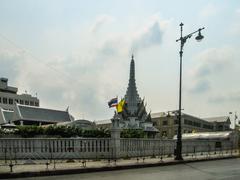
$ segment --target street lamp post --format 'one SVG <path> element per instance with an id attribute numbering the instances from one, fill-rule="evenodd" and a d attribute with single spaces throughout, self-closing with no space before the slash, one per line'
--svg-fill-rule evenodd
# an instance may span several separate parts
<path id="1" fill-rule="evenodd" d="M 198 41 L 200 41 L 205 37 L 201 35 L 201 30 L 205 29 L 203 28 L 199 28 L 198 30 L 191 33 L 185 36 L 182 35 L 183 27 L 184 24 L 182 22 L 180 25 L 180 38 L 176 40 L 176 42 L 180 41 L 180 49 L 179 53 L 180 57 L 180 72 L 179 89 L 179 101 L 178 118 L 178 125 L 177 142 L 176 147 L 175 160 L 183 160 L 182 155 L 182 140 L 181 123 L 181 119 L 182 113 L 181 115 L 182 105 L 181 103 L 182 99 L 182 63 L 183 49 L 185 42 L 186 44 L 187 39 L 191 38 L 193 34 L 198 33 L 198 35 L 195 39 Z"/>

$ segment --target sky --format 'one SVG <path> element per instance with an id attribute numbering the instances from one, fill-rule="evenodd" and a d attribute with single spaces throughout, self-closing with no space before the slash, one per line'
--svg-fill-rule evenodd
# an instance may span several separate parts
<path id="1" fill-rule="evenodd" d="M 183 58 L 183 78 L 182 101 L 183 112 L 199 117 L 224 116 L 231 112 L 239 112 L 240 92 L 239 74 L 240 70 L 240 5 L 239 0 L 201 0 L 197 1 L 187 0 L 178 1 L 171 0 L 167 1 L 163 0 L 91 0 L 87 1 L 81 0 L 0 0 L 0 77 L 5 77 L 9 79 L 9 85 L 18 87 L 20 95 L 26 91 L 39 98 L 41 107 L 64 110 L 69 106 L 70 113 L 77 119 L 86 119 L 94 121 L 113 118 L 114 109 L 108 109 L 107 102 L 114 97 L 124 97 L 128 83 L 131 55 L 134 54 L 136 73 L 136 82 L 139 94 L 147 103 L 147 110 L 153 113 L 178 109 L 179 75 L 179 43 L 175 41 L 180 37 L 180 29 L 179 24 L 183 21 L 183 36 L 197 30 L 201 27 L 206 27 L 202 32 L 204 39 L 200 42 L 195 41 L 195 37 L 188 39 L 184 47 Z"/>

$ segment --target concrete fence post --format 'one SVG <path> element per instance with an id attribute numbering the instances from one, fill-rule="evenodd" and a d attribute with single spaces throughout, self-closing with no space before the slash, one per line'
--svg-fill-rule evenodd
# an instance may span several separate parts
<path id="1" fill-rule="evenodd" d="M 116 159 L 120 158 L 120 136 L 121 130 L 119 126 L 119 120 L 121 120 L 117 118 L 113 118 L 112 120 L 111 118 L 112 123 L 111 136 L 111 140 L 112 154 L 112 158 L 116 160 Z"/>

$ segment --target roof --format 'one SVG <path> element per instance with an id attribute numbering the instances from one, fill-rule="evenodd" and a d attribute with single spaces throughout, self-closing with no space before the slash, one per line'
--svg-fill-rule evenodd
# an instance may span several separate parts
<path id="1" fill-rule="evenodd" d="M 150 127 L 144 127 L 144 131 L 147 132 L 156 132 L 156 133 L 160 131 L 156 128 L 152 126 Z"/>
<path id="2" fill-rule="evenodd" d="M 1 125 L 2 128 L 16 128 L 16 126 L 17 125 L 8 123 L 6 124 Z"/>
<path id="3" fill-rule="evenodd" d="M 40 121 L 57 123 L 58 122 L 62 122 L 71 121 L 70 114 L 69 115 L 68 111 L 64 111 L 58 110 L 48 109 L 37 107 L 28 106 L 17 104 L 19 115 L 20 113 L 21 120 Z M 16 119 L 19 120 L 20 120 L 20 119 Z"/>
<path id="4" fill-rule="evenodd" d="M 211 122 L 225 122 L 230 121 L 230 120 L 229 116 L 217 116 L 219 117 L 214 117 L 204 118 L 204 120 Z"/>
<path id="5" fill-rule="evenodd" d="M 112 123 L 110 119 L 106 119 L 108 120 L 99 120 L 95 121 L 96 125 L 107 124 L 111 124 Z"/>
<path id="6" fill-rule="evenodd" d="M 3 114 L 6 122 L 11 122 L 13 119 L 14 111 L 11 111 L 3 110 Z"/>
<path id="7" fill-rule="evenodd" d="M 158 112 L 154 113 L 151 113 L 151 117 L 153 118 L 156 118 L 164 116 L 166 114 L 163 112 Z"/>
<path id="8" fill-rule="evenodd" d="M 226 139 L 229 138 L 232 132 L 230 131 L 225 131 L 221 132 L 206 132 L 192 133 L 182 134 L 182 139 L 220 139 L 218 138 L 222 139 Z M 176 139 L 177 137 L 177 135 L 175 135 L 173 139 Z"/>
<path id="9" fill-rule="evenodd" d="M 76 126 L 81 125 L 93 125 L 93 122 L 92 122 L 88 120 L 80 119 L 82 120 L 75 120 L 73 121 L 61 122 L 56 125 L 78 125 Z"/>
<path id="10" fill-rule="evenodd" d="M 0 124 L 5 124 L 11 122 L 13 119 L 14 111 L 12 111 L 6 110 L 0 107 Z"/>
<path id="11" fill-rule="evenodd" d="M 224 122 L 228 120 L 226 119 L 230 117 L 227 116 L 217 117 L 216 116 L 213 121 L 211 121 L 212 118 L 202 118 L 195 116 L 185 113 L 181 112 L 183 113 L 181 113 L 183 118 L 191 117 L 192 118 L 197 119 L 201 121 L 205 121 L 210 122 L 216 121 L 218 122 L 222 121 L 219 119 L 224 118 L 222 119 L 227 118 L 221 122 Z M 173 117 L 177 115 L 176 113 L 173 113 L 178 111 L 169 111 L 167 112 L 161 112 L 151 113 L 152 120 L 153 118 L 168 117 Z M 217 120 L 215 120 L 216 117 Z M 210 119 L 210 120 L 208 120 L 206 119 Z"/>

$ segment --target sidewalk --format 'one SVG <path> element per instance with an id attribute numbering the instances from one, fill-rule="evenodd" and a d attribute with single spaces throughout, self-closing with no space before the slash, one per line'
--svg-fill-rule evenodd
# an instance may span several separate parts
<path id="1" fill-rule="evenodd" d="M 204 161 L 232 158 L 238 158 L 240 154 L 236 153 L 232 154 L 212 154 L 211 156 L 203 155 L 191 156 L 193 155 L 185 156 L 183 161 L 177 161 L 172 157 L 163 157 L 161 161 L 160 157 L 153 158 L 147 157 L 149 158 L 134 158 L 126 160 L 121 159 L 116 161 L 101 160 L 99 161 L 86 161 L 86 162 L 79 160 L 74 160 L 74 162 L 66 162 L 66 160 L 51 162 L 47 161 L 33 161 L 32 160 L 32 164 L 23 164 L 27 161 L 17 161 L 17 164 L 13 164 L 16 162 L 13 162 L 12 172 L 10 172 L 10 165 L 9 167 L 10 162 L 8 160 L 7 164 L 2 164 L 6 162 L 1 161 L 0 172 L 0 179 L 12 178 L 25 177 L 57 175 L 68 174 L 86 173 L 91 172 L 107 171 L 128 169 L 137 168 L 149 167 L 160 166 L 173 165 L 177 164 Z M 31 163 L 29 160 L 28 163 Z"/>

